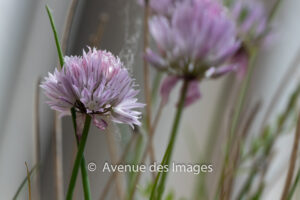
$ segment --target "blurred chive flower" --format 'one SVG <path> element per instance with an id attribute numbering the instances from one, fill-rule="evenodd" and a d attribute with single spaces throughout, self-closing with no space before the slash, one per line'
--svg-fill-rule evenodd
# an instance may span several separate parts
<path id="1" fill-rule="evenodd" d="M 233 62 L 239 65 L 237 74 L 239 79 L 243 79 L 246 73 L 249 61 L 249 56 L 246 48 L 249 48 L 249 45 L 254 46 L 252 45 L 259 46 L 265 42 L 269 36 L 268 18 L 266 10 L 264 5 L 262 2 L 255 0 L 238 0 L 233 6 L 231 10 L 233 18 L 236 20 L 239 38 L 243 44 L 237 53 L 233 57 L 232 62 Z"/>
<path id="2" fill-rule="evenodd" d="M 85 115 L 91 115 L 93 122 L 99 129 L 105 129 L 107 125 L 105 119 L 108 115 L 113 122 L 129 124 L 131 126 L 141 124 L 139 120 L 141 112 L 134 110 L 145 105 L 137 102 L 136 96 L 139 91 L 134 89 L 135 85 L 127 70 L 119 59 L 109 52 L 89 48 L 87 54 L 84 50 L 82 56 L 73 56 L 64 58 L 65 63 L 61 72 L 56 68 L 53 74 L 49 73 L 41 85 L 46 95 L 49 99 L 48 103 L 52 109 L 61 112 L 61 115 L 70 114 L 70 110 L 73 106 L 77 113 L 78 125 L 79 129 L 83 126 Z"/>
<path id="3" fill-rule="evenodd" d="M 158 53 L 157 53 L 148 48 L 144 58 L 152 65 L 158 69 L 166 72 L 170 75 L 164 81 L 161 88 L 161 95 L 166 103 L 170 92 L 177 82 L 182 79 L 188 79 L 191 83 L 189 86 L 185 105 L 189 105 L 201 97 L 198 87 L 197 81 L 206 78 L 215 78 L 232 71 L 236 70 L 237 64 L 228 64 L 228 60 L 233 56 L 240 47 L 240 43 L 237 39 L 236 26 L 233 20 L 227 15 L 226 10 L 222 5 L 215 1 L 207 0 L 189 0 L 185 1 L 176 1 L 175 8 L 171 15 L 167 16 L 159 14 L 152 17 L 149 22 L 149 26 L 150 32 L 158 48 Z"/>
<path id="4" fill-rule="evenodd" d="M 258 42 L 263 39 L 266 35 L 268 30 L 267 29 L 267 22 L 268 18 L 267 13 L 265 7 L 262 2 L 255 0 L 238 0 L 234 5 L 232 9 L 232 14 L 234 19 L 236 20 L 238 28 L 238 33 L 242 40 L 246 40 L 250 42 Z"/>

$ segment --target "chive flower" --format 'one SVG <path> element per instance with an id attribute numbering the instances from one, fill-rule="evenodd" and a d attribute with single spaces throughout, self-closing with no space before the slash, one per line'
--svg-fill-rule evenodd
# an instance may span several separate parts
<path id="1" fill-rule="evenodd" d="M 108 116 L 113 122 L 129 124 L 132 128 L 135 125 L 141 125 L 139 120 L 141 116 L 141 112 L 135 110 L 144 106 L 144 104 L 136 102 L 139 100 L 136 97 L 139 91 L 135 89 L 136 86 L 128 71 L 118 57 L 107 51 L 98 50 L 89 48 L 88 52 L 83 51 L 83 56 L 78 56 L 64 57 L 64 65 L 62 70 L 55 69 L 54 73 L 49 73 L 42 83 L 41 87 L 46 95 L 49 99 L 47 102 L 53 110 L 59 111 L 63 115 L 70 114 L 70 109 L 74 107 L 79 119 L 87 114 L 91 116 L 95 125 L 101 129 L 105 129 L 107 125 L 106 120 Z M 81 126 L 85 120 L 80 120 Z"/>
<path id="2" fill-rule="evenodd" d="M 159 14 L 155 15 L 149 20 L 150 32 L 156 44 L 157 48 L 156 52 L 148 48 L 144 58 L 153 66 L 162 71 L 165 71 L 169 76 L 164 81 L 161 88 L 161 94 L 165 103 L 171 90 L 179 80 L 187 79 L 193 84 L 189 84 L 189 89 L 187 94 L 186 105 L 191 104 L 201 96 L 199 91 L 197 82 L 205 78 L 215 78 L 232 71 L 236 70 L 237 65 L 227 62 L 235 53 L 240 47 L 240 43 L 237 38 L 236 25 L 228 14 L 226 9 L 221 4 L 216 1 L 206 0 L 189 0 L 185 1 L 176 1 L 175 8 L 170 16 Z"/>

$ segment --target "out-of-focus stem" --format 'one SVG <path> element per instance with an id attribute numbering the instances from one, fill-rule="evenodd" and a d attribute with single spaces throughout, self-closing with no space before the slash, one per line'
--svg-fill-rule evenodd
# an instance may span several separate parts
<path id="1" fill-rule="evenodd" d="M 117 148 L 112 134 L 114 132 L 112 123 L 109 119 L 106 135 L 109 151 L 109 152 L 111 159 L 112 164 L 116 165 L 118 161 L 117 158 L 117 151 L 116 153 Z M 118 197 L 118 199 L 122 200 L 124 197 L 122 184 L 122 180 L 120 174 L 121 173 L 116 172 L 115 178 L 116 180 L 116 190 Z"/>
<path id="2" fill-rule="evenodd" d="M 147 157 L 147 155 L 151 146 L 153 139 L 154 134 L 156 129 L 162 112 L 164 105 L 164 104 L 161 100 L 158 111 L 155 117 L 154 121 L 151 126 L 152 132 L 152 137 L 148 137 L 150 138 L 148 139 L 152 141 L 148 141 L 147 144 L 146 148 L 144 152 L 141 160 L 140 165 L 143 165 Z M 129 198 L 127 199 L 131 200 L 133 199 L 136 189 L 136 187 L 135 187 L 130 191 Z M 137 174 L 133 184 L 134 186 L 138 183 L 140 178 L 141 172 L 137 172 L 139 173 Z M 155 179 L 155 173 L 151 173 L 154 175 L 154 181 Z"/>
<path id="3" fill-rule="evenodd" d="M 246 96 L 250 83 L 253 73 L 255 66 L 254 64 L 256 59 L 257 52 L 256 48 L 252 47 L 254 48 L 249 48 L 250 57 L 250 61 L 248 70 L 247 75 L 243 83 L 240 91 L 239 94 L 237 102 L 237 106 L 234 112 L 234 113 L 230 129 L 229 136 L 225 153 L 225 158 L 223 164 L 219 186 L 220 190 L 221 193 L 217 192 L 217 195 L 220 195 L 220 199 L 224 199 L 225 197 L 226 188 L 225 184 L 226 172 L 229 159 L 229 157 L 231 150 L 232 143 L 233 138 L 235 138 L 237 127 L 238 129 L 238 124 L 243 108 L 245 102 Z"/>
<path id="4" fill-rule="evenodd" d="M 162 163 L 163 166 L 168 166 L 170 163 L 175 142 L 178 131 L 178 129 L 183 110 L 185 100 L 188 88 L 189 82 L 188 80 L 184 80 L 184 81 L 181 92 L 177 110 L 174 121 L 168 146 L 164 155 Z M 165 187 L 165 183 L 167 176 L 168 172 L 163 171 L 160 183 L 157 189 L 157 192 L 158 196 L 157 200 L 160 200 L 162 196 Z M 152 190 L 150 199 L 153 200 L 157 198 L 155 198 L 156 188 L 157 184 L 160 177 L 161 172 L 159 172 L 156 179 L 153 187 Z"/>
<path id="5" fill-rule="evenodd" d="M 146 60 L 144 60 L 144 88 L 146 103 L 146 125 L 148 132 L 149 138 L 153 138 L 153 132 L 151 128 L 151 110 L 152 112 L 151 92 L 149 82 L 150 79 L 149 68 L 148 64 Z M 144 40 L 143 53 L 145 54 L 149 44 L 149 26 L 148 21 L 150 13 L 149 0 L 145 0 L 145 4 L 144 21 Z M 155 161 L 155 156 L 152 141 L 152 139 L 149 139 L 150 142 L 150 146 L 149 150 L 151 163 Z"/>
<path id="6" fill-rule="evenodd" d="M 296 103 L 299 95 L 300 93 L 300 85 L 298 85 L 296 89 L 292 94 L 290 98 L 286 108 L 284 112 L 280 117 L 278 121 L 278 126 L 273 134 L 273 135 L 266 143 L 263 150 L 262 155 L 258 158 L 256 162 L 254 162 L 251 168 L 251 172 L 249 174 L 238 195 L 238 200 L 241 200 L 247 193 L 249 191 L 254 179 L 254 178 L 258 171 L 261 165 L 261 163 L 265 163 L 266 159 L 268 161 L 264 166 L 262 174 L 260 178 L 260 184 L 258 188 L 262 191 L 264 188 L 264 183 L 263 181 L 265 177 L 267 171 L 270 165 L 271 161 L 271 157 L 267 157 L 272 155 L 270 155 L 271 151 L 276 140 L 282 131 L 285 123 L 287 119 L 290 114 L 295 108 Z M 260 133 L 264 135 L 264 131 Z"/>
<path id="7" fill-rule="evenodd" d="M 300 170 L 299 168 L 294 182 L 292 186 L 288 196 L 287 199 L 287 200 L 291 200 L 295 191 L 296 188 L 299 182 L 300 176 Z"/>
<path id="8" fill-rule="evenodd" d="M 76 8 L 76 7 L 78 4 L 78 0 L 72 0 L 69 7 L 67 16 L 62 37 L 61 46 L 62 53 L 64 53 L 65 55 L 68 39 L 70 35 L 71 30 L 71 26 L 73 21 Z"/>
<path id="9" fill-rule="evenodd" d="M 293 178 L 295 166 L 296 165 L 297 153 L 299 145 L 300 135 L 300 114 L 299 112 L 298 118 L 298 122 L 295 134 L 294 142 L 292 151 L 290 159 L 290 163 L 288 173 L 286 179 L 284 189 L 281 198 L 281 200 L 286 200 L 286 199 L 288 196 L 289 191 L 291 183 Z"/>
<path id="10" fill-rule="evenodd" d="M 62 154 L 63 156 L 62 143 L 62 128 L 61 119 L 59 118 L 59 114 L 56 110 L 54 113 L 54 131 L 53 135 L 54 139 L 54 149 L 55 169 L 55 176 L 56 182 L 55 186 L 56 190 L 56 199 L 58 200 L 62 200 L 64 197 L 64 186 L 63 179 L 64 181 L 63 174 L 63 159 Z"/>
<path id="11" fill-rule="evenodd" d="M 17 190 L 15 194 L 12 199 L 15 200 L 17 200 L 19 195 L 21 192 L 23 188 L 26 184 L 28 177 L 27 179 L 27 175 L 20 185 Z M 36 164 L 36 165 L 32 167 L 29 173 L 30 176 L 32 176 L 33 172 L 36 170 L 38 170 L 38 164 Z"/>
<path id="12" fill-rule="evenodd" d="M 269 118 L 276 105 L 276 104 L 282 95 L 283 91 L 287 86 L 294 73 L 295 75 L 299 67 L 300 59 L 300 49 L 299 47 L 296 53 L 296 54 L 288 68 L 288 70 L 285 74 L 281 80 L 275 93 L 272 98 L 270 103 L 265 114 L 263 118 L 263 122 L 262 122 L 260 130 L 262 131 L 263 129 L 266 125 L 267 121 Z"/>
<path id="13" fill-rule="evenodd" d="M 233 151 L 233 160 L 230 161 L 231 165 L 228 166 L 230 166 L 228 176 L 229 182 L 228 180 L 228 185 L 225 199 L 227 200 L 231 199 L 231 195 L 234 183 L 235 177 L 236 171 L 237 173 L 238 164 L 240 160 L 240 155 L 241 151 L 240 150 L 242 145 L 246 139 L 248 134 L 249 134 L 249 129 L 254 120 L 257 113 L 259 109 L 260 105 L 260 103 L 257 103 L 254 108 L 253 108 L 249 114 L 249 116 L 246 121 L 245 124 L 245 126 L 243 126 L 242 130 L 237 138 L 235 146 L 234 143 L 235 151 Z"/>
<path id="14" fill-rule="evenodd" d="M 110 176 L 108 181 L 107 182 L 99 199 L 99 200 L 103 200 L 105 199 L 108 192 L 112 183 L 113 183 L 113 181 L 117 174 L 117 171 L 114 171 Z M 133 142 L 136 138 L 136 133 L 134 133 L 134 134 L 126 146 L 121 157 L 117 163 L 117 165 L 119 165 L 123 163 L 127 154 L 128 153 L 131 146 Z"/>
<path id="15" fill-rule="evenodd" d="M 271 22 L 273 19 L 282 1 L 283 0 L 277 0 L 271 10 L 268 18 L 268 22 Z"/>
<path id="16" fill-rule="evenodd" d="M 31 200 L 31 183 L 30 174 L 27 163 L 25 161 L 27 175 L 28 187 L 28 199 Z"/>
<path id="17" fill-rule="evenodd" d="M 35 145 L 35 163 L 40 163 L 40 118 L 39 114 L 40 90 L 40 83 L 41 81 L 39 77 L 36 83 L 35 93 L 34 102 L 34 127 Z M 40 171 L 38 171 L 34 183 L 35 181 L 36 190 L 34 193 L 34 198 L 39 199 L 41 199 L 40 194 Z"/>

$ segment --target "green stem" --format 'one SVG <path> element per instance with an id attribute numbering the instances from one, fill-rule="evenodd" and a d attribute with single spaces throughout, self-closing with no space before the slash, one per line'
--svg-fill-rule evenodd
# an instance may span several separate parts
<path id="1" fill-rule="evenodd" d="M 62 50 L 60 46 L 60 44 L 57 33 L 53 18 L 50 10 L 47 4 L 46 7 L 46 8 L 50 21 L 53 32 L 56 45 L 57 49 L 57 51 L 61 67 L 62 68 L 64 64 L 64 62 Z"/>
<path id="2" fill-rule="evenodd" d="M 161 172 L 158 172 L 157 176 L 154 183 L 151 193 L 150 200 L 155 200 L 156 192 L 156 188 L 161 175 Z M 165 152 L 161 165 L 162 165 L 164 164 L 166 160 L 167 155 Z M 168 152 L 168 147 L 167 150 Z"/>
<path id="3" fill-rule="evenodd" d="M 249 67 L 248 72 L 246 78 L 243 82 L 241 89 L 239 93 L 237 104 L 236 103 L 237 106 L 235 110 L 230 130 L 228 142 L 226 148 L 225 158 L 223 164 L 222 172 L 220 181 L 219 185 L 219 189 L 222 189 L 225 179 L 225 173 L 226 169 L 229 159 L 229 155 L 232 144 L 232 140 L 235 136 L 238 125 L 244 104 L 245 102 L 246 96 L 250 83 L 253 73 L 255 67 L 254 63 L 256 59 L 257 53 L 257 52 L 256 48 L 249 48 L 250 58 Z M 219 193 L 219 192 L 215 193 L 218 197 Z"/>
<path id="4" fill-rule="evenodd" d="M 293 196 L 294 193 L 299 181 L 300 177 L 300 168 L 298 171 L 294 182 L 288 195 L 288 196 L 287 200 L 291 200 Z"/>
<path id="5" fill-rule="evenodd" d="M 163 158 L 162 165 L 167 166 L 169 165 L 172 154 L 174 147 L 175 142 L 178 131 L 178 129 L 182 113 L 187 92 L 188 88 L 188 80 L 185 80 L 183 84 L 178 106 L 172 129 L 170 138 L 169 143 Z M 154 185 L 152 189 L 150 200 L 154 200 L 155 191 L 160 177 L 161 176 L 161 181 L 158 187 L 158 198 L 156 199 L 160 200 L 162 196 L 165 185 L 165 183 L 167 176 L 168 172 L 171 169 L 168 169 L 168 171 L 163 171 L 162 176 L 160 171 L 156 178 Z"/>
<path id="6" fill-rule="evenodd" d="M 280 5 L 282 1 L 283 0 L 277 0 L 271 10 L 268 18 L 268 22 L 271 22 L 273 19 L 276 13 L 277 12 Z"/>
<path id="7" fill-rule="evenodd" d="M 60 63 L 61 68 L 63 68 L 64 62 L 63 55 L 59 40 L 58 36 L 54 22 L 52 15 L 48 6 L 46 4 L 46 8 L 51 25 L 54 36 L 55 41 L 58 55 Z M 82 180 L 83 184 L 84 196 L 86 200 L 90 200 L 91 198 L 90 186 L 89 184 L 88 175 L 86 167 L 86 163 L 84 157 L 84 155 L 81 162 L 81 168 Z M 76 115 L 75 110 L 73 107 L 71 110 L 72 116 L 72 120 L 74 128 L 75 137 L 77 142 L 77 146 L 79 145 L 79 141 L 77 136 L 76 134 L 77 130 L 76 119 Z"/>
<path id="8" fill-rule="evenodd" d="M 81 167 L 82 181 L 84 194 L 85 200 L 89 200 L 93 199 L 91 197 L 90 187 L 88 175 L 86 167 L 86 162 L 83 156 L 81 163 Z"/>
<path id="9" fill-rule="evenodd" d="M 81 163 L 81 169 L 82 181 L 84 194 L 85 200 L 90 200 L 91 198 L 90 186 L 89 182 L 88 175 L 86 167 L 86 162 L 84 156 L 83 157 Z M 74 131 L 77 144 L 77 148 L 79 146 L 79 142 L 80 142 L 78 137 L 77 136 L 77 130 L 76 115 L 75 108 L 72 108 L 71 110 L 73 126 L 74 127 Z"/>
<path id="10" fill-rule="evenodd" d="M 86 115 L 86 119 L 85 122 L 81 139 L 79 145 L 78 150 L 73 168 L 71 177 L 67 193 L 66 200 L 72 200 L 72 198 L 75 186 L 78 173 L 80 164 L 82 163 L 83 156 L 84 150 L 88 135 L 91 119 L 92 118 L 88 115 Z"/>

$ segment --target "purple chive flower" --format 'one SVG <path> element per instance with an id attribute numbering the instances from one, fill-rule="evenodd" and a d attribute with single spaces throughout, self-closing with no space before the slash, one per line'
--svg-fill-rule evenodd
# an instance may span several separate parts
<path id="1" fill-rule="evenodd" d="M 238 29 L 238 33 L 239 37 L 244 44 L 243 46 L 252 45 L 259 45 L 260 43 L 264 43 L 267 39 L 269 35 L 267 22 L 268 18 L 266 10 L 262 2 L 255 0 L 239 0 L 232 6 L 232 15 L 236 22 Z M 237 52 L 232 59 L 232 63 L 235 63 L 239 66 L 237 67 L 238 71 L 237 74 L 239 79 L 243 79 L 246 73 L 248 67 L 249 57 L 248 53 L 244 48 L 240 48 Z"/>
<path id="2" fill-rule="evenodd" d="M 177 2 L 174 11 L 170 16 L 160 15 L 156 15 L 149 20 L 150 32 L 158 48 L 158 54 L 150 49 L 147 50 L 145 58 L 149 63 L 160 70 L 165 71 L 171 76 L 171 82 L 168 77 L 163 83 L 161 90 L 163 101 L 166 101 L 171 89 L 176 83 L 175 78 L 179 80 L 186 77 L 190 80 L 199 80 L 207 77 L 211 78 L 220 76 L 236 69 L 236 63 L 234 66 L 228 65 L 224 66 L 229 59 L 240 47 L 240 43 L 237 39 L 236 26 L 233 20 L 227 15 L 226 10 L 220 3 L 210 0 L 189 0 L 182 2 Z M 187 99 L 191 101 L 187 103 L 188 105 L 192 103 L 201 96 L 198 90 L 198 86 L 192 83 L 189 88 Z M 193 95 L 190 98 L 189 94 Z"/>
<path id="3" fill-rule="evenodd" d="M 72 107 L 76 110 L 78 122 L 82 123 L 78 125 L 79 129 L 83 122 L 86 115 L 91 115 L 93 122 L 99 129 L 105 129 L 107 125 L 106 117 L 109 117 L 113 122 L 129 124 L 131 126 L 141 124 L 139 120 L 141 112 L 134 110 L 145 105 L 137 102 L 136 96 L 139 91 L 134 89 L 135 85 L 127 70 L 123 65 L 119 58 L 114 56 L 109 52 L 89 48 L 88 52 L 83 51 L 83 56 L 64 57 L 65 63 L 62 70 L 55 69 L 54 74 L 49 74 L 41 85 L 46 95 L 49 99 L 48 103 L 52 109 L 59 111 L 62 115 L 69 114 Z"/>
<path id="4" fill-rule="evenodd" d="M 234 5 L 232 9 L 232 14 L 237 23 L 238 29 L 238 33 L 242 40 L 247 40 L 250 42 L 259 42 L 256 40 L 260 40 L 264 38 L 267 34 L 267 22 L 268 18 L 266 10 L 264 5 L 262 2 L 255 0 L 238 0 Z"/>

